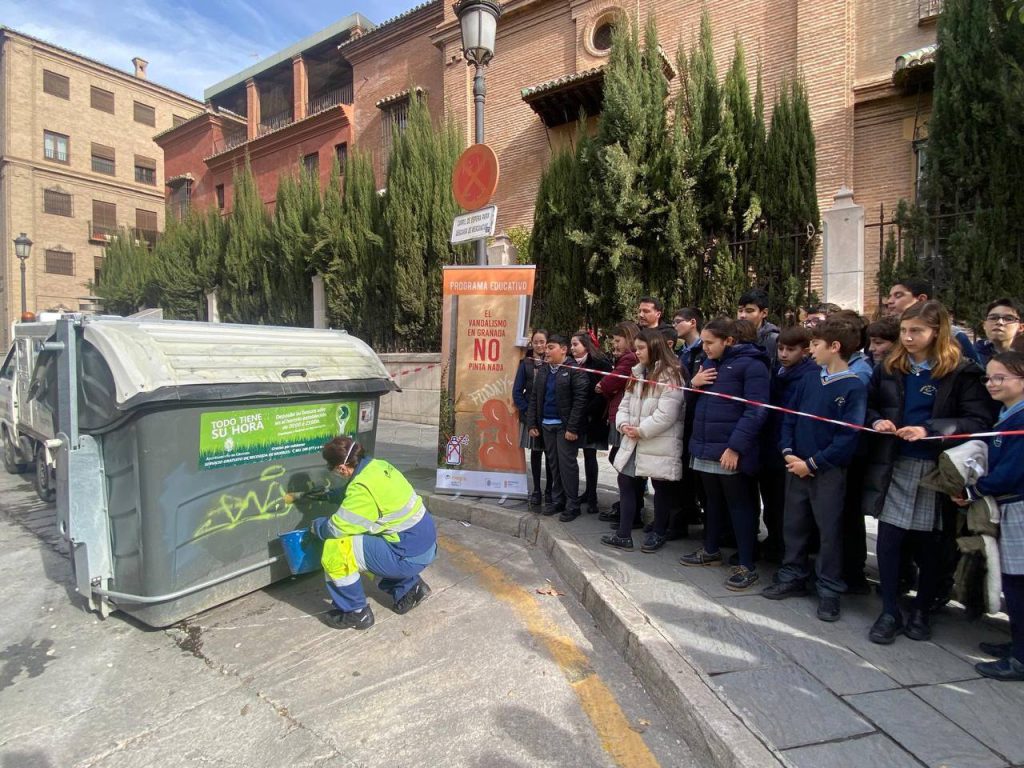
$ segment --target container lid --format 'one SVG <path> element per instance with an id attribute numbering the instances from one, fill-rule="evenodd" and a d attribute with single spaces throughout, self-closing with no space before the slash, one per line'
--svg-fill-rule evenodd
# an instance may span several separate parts
<path id="1" fill-rule="evenodd" d="M 174 321 L 102 318 L 85 318 L 82 325 L 83 339 L 101 355 L 113 378 L 114 399 L 119 410 L 153 401 L 225 399 L 274 395 L 296 395 L 335 392 L 383 393 L 397 388 L 380 359 L 367 344 L 343 331 L 270 326 Z"/>

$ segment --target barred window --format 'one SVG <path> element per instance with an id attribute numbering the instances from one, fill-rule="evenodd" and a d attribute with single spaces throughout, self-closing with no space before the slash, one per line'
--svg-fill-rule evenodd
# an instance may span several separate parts
<path id="1" fill-rule="evenodd" d="M 406 98 L 383 108 L 382 130 L 383 134 L 383 147 L 385 156 L 390 154 L 393 138 L 396 132 L 400 135 L 405 131 L 408 122 L 409 106 L 409 100 Z"/>
<path id="2" fill-rule="evenodd" d="M 341 173 L 344 174 L 345 170 L 345 166 L 347 161 L 348 151 L 347 143 L 343 142 L 335 146 L 335 155 L 339 165 Z"/>
<path id="3" fill-rule="evenodd" d="M 192 181 L 188 179 L 180 179 L 171 186 L 170 203 L 172 212 L 180 219 L 186 215 L 190 207 L 191 203 Z"/>
<path id="4" fill-rule="evenodd" d="M 44 213 L 70 217 L 73 216 L 73 199 L 71 194 L 58 190 L 49 190 L 44 190 Z"/>
<path id="5" fill-rule="evenodd" d="M 44 130 L 44 158 L 65 164 L 69 162 L 69 137 L 65 135 Z"/>
<path id="6" fill-rule="evenodd" d="M 43 72 L 43 89 L 45 93 L 65 99 L 69 99 L 70 91 L 69 77 L 44 69 Z"/>
<path id="7" fill-rule="evenodd" d="M 156 160 L 143 156 L 135 155 L 134 165 L 135 165 L 135 182 L 156 186 Z"/>
<path id="8" fill-rule="evenodd" d="M 134 104 L 134 121 L 151 126 L 155 126 L 156 122 L 155 111 L 155 107 L 144 104 L 136 101 Z"/>
<path id="9" fill-rule="evenodd" d="M 218 209 L 223 210 L 225 206 L 225 184 L 218 184 L 215 188 L 217 204 Z"/>
<path id="10" fill-rule="evenodd" d="M 114 148 L 92 142 L 91 147 L 91 167 L 94 172 L 101 173 L 108 175 L 115 175 L 115 152 Z"/>
<path id="11" fill-rule="evenodd" d="M 117 228 L 116 221 L 116 204 L 97 200 L 93 200 L 93 219 L 91 225 L 90 236 L 95 239 L 105 240 L 115 233 Z"/>
<path id="12" fill-rule="evenodd" d="M 303 157 L 302 163 L 305 171 L 315 176 L 319 174 L 319 153 L 312 153 Z"/>
<path id="13" fill-rule="evenodd" d="M 91 85 L 90 98 L 91 107 L 111 114 L 115 113 L 115 98 L 113 92 Z"/>
<path id="14" fill-rule="evenodd" d="M 46 273 L 72 276 L 75 274 L 74 253 L 72 252 L 60 249 L 47 249 L 45 252 L 45 265 L 44 269 Z"/>

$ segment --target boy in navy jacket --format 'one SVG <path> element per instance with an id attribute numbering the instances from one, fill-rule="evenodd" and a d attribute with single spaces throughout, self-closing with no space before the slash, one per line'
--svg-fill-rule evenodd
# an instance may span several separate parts
<path id="1" fill-rule="evenodd" d="M 847 589 L 842 577 L 842 501 L 845 492 L 846 468 L 854 457 L 859 433 L 853 429 L 812 419 L 787 414 L 783 420 L 780 444 L 788 470 L 784 523 L 785 558 L 775 582 L 761 593 L 774 600 L 807 593 L 808 554 L 815 523 L 820 533 L 820 545 L 816 568 L 819 602 L 817 617 L 824 621 L 836 621 L 840 615 L 839 595 Z M 864 422 L 867 405 L 867 390 L 856 374 L 849 370 L 848 360 L 860 344 L 860 329 L 843 320 L 827 320 L 811 331 L 811 355 L 821 368 L 820 377 L 805 382 L 800 389 L 796 410 L 831 419 L 860 425 Z"/>

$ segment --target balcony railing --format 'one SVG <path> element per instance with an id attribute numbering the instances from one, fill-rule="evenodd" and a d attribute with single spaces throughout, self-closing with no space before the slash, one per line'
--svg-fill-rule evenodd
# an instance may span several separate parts
<path id="1" fill-rule="evenodd" d="M 223 138 L 215 141 L 213 147 L 213 154 L 216 155 L 228 151 L 245 143 L 248 139 L 247 134 L 245 130 L 241 130 L 230 134 L 226 134 Z"/>
<path id="2" fill-rule="evenodd" d="M 294 122 L 292 111 L 288 110 L 262 119 L 257 130 L 257 136 L 261 136 L 284 127 Z"/>
<path id="3" fill-rule="evenodd" d="M 105 243 L 109 242 L 111 238 L 117 234 L 117 229 L 116 225 L 104 224 L 90 220 L 88 223 L 89 229 L 89 241 L 94 242 Z"/>
<path id="4" fill-rule="evenodd" d="M 306 113 L 308 117 L 327 110 L 341 104 L 353 104 L 353 89 L 352 85 L 347 85 L 320 95 L 308 101 Z"/>
<path id="5" fill-rule="evenodd" d="M 919 23 L 933 20 L 938 17 L 942 10 L 943 6 L 943 0 L 919 0 Z"/>

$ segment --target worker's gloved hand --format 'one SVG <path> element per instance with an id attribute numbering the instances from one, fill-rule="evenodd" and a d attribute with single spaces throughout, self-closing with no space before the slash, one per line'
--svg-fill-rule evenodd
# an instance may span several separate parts
<path id="1" fill-rule="evenodd" d="M 321 526 L 326 519 L 325 517 L 319 517 L 314 519 L 310 525 L 309 530 L 312 535 L 317 538 L 320 538 L 319 530 Z"/>

